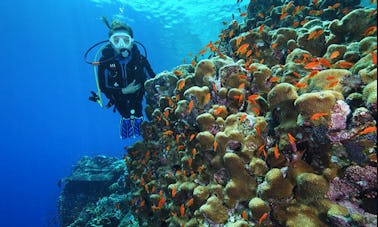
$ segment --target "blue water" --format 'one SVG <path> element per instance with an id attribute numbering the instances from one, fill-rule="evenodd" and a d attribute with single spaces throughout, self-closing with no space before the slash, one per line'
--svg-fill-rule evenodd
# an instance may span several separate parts
<path id="1" fill-rule="evenodd" d="M 83 62 L 83 53 L 93 44 L 107 38 L 107 29 L 100 20 L 100 16 L 107 16 L 109 20 L 116 18 L 122 19 L 134 28 L 135 38 L 146 45 L 149 60 L 156 73 L 166 70 L 170 70 L 187 58 L 189 52 L 197 52 L 211 40 L 216 40 L 223 20 L 230 20 L 232 10 L 236 11 L 235 0 L 225 0 L 215 6 L 211 0 L 193 1 L 179 1 L 184 3 L 179 5 L 172 1 L 134 1 L 133 6 L 124 1 L 101 1 L 77 0 L 54 1 L 48 0 L 31 1 L 13 0 L 0 2 L 0 29 L 1 33 L 0 40 L 1 81 L 0 86 L 1 103 L 0 120 L 1 130 L 0 201 L 0 226 L 57 226 L 51 224 L 56 216 L 56 205 L 60 189 L 56 186 L 59 179 L 70 174 L 73 165 L 84 155 L 92 156 L 100 154 L 121 157 L 124 153 L 123 147 L 131 142 L 119 140 L 119 115 L 100 107 L 87 99 L 90 91 L 96 89 L 92 68 Z M 151 2 L 147 7 L 145 2 Z"/>

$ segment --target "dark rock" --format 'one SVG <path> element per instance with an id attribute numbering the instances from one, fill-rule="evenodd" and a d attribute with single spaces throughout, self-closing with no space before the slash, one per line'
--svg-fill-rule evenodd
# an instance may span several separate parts
<path id="1" fill-rule="evenodd" d="M 58 201 L 60 221 L 61 226 L 88 226 L 88 222 L 95 220 L 103 226 L 118 226 L 113 224 L 120 221 L 120 217 L 115 219 L 114 209 L 116 203 L 121 201 L 125 196 L 124 187 L 122 183 L 122 178 L 126 173 L 126 167 L 124 161 L 109 157 L 100 156 L 94 157 L 83 157 L 75 166 L 72 174 L 68 177 L 62 180 L 64 187 Z M 102 208 L 102 212 L 95 211 Z M 107 213 L 107 210 L 112 211 Z"/>

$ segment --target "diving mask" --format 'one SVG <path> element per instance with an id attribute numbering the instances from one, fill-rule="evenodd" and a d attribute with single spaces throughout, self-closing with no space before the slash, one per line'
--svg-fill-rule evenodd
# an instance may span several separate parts
<path id="1" fill-rule="evenodd" d="M 121 54 L 125 57 L 128 57 L 123 55 L 129 55 L 128 54 L 131 49 L 133 44 L 133 40 L 131 36 L 127 33 L 123 32 L 116 32 L 118 33 L 114 33 L 109 39 L 113 47 L 117 52 Z"/>

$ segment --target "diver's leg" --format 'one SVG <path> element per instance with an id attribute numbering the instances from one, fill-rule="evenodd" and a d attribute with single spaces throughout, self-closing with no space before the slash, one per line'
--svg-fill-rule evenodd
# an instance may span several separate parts
<path id="1" fill-rule="evenodd" d="M 130 116 L 130 110 L 128 102 L 129 102 L 125 96 L 120 96 L 115 104 L 116 108 L 121 115 L 121 116 L 125 118 L 129 118 Z"/>
<path id="2" fill-rule="evenodd" d="M 142 105 L 142 101 L 143 97 L 135 97 L 135 99 L 130 101 L 130 109 L 134 109 L 135 113 L 134 111 L 134 116 L 137 117 L 141 117 L 143 116 L 142 109 L 143 111 Z"/>

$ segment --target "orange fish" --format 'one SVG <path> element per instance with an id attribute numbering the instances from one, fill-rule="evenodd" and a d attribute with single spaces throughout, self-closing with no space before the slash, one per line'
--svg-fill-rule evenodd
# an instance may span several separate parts
<path id="1" fill-rule="evenodd" d="M 369 18 L 372 17 L 375 13 L 376 15 L 377 10 L 378 9 L 375 9 L 371 11 L 368 16 Z"/>
<path id="2" fill-rule="evenodd" d="M 252 53 L 252 50 L 248 50 L 246 54 L 247 59 Z"/>
<path id="3" fill-rule="evenodd" d="M 292 72 L 293 75 L 298 78 L 301 78 L 300 74 L 296 72 Z"/>
<path id="4" fill-rule="evenodd" d="M 182 71 L 176 70 L 174 70 L 173 73 L 177 76 L 181 76 L 182 75 Z"/>
<path id="5" fill-rule="evenodd" d="M 347 14 L 351 11 L 351 8 L 350 7 L 346 7 L 342 9 L 341 8 L 341 12 L 346 15 Z"/>
<path id="6" fill-rule="evenodd" d="M 375 52 L 371 52 L 372 57 L 372 61 L 374 65 L 377 65 L 377 54 Z"/>
<path id="7" fill-rule="evenodd" d="M 192 151 L 192 156 L 195 157 L 197 152 L 196 148 L 193 148 Z"/>
<path id="8" fill-rule="evenodd" d="M 288 136 L 289 142 L 292 144 L 296 143 L 295 142 L 295 138 L 289 133 L 287 134 Z"/>
<path id="9" fill-rule="evenodd" d="M 311 78 L 315 76 L 319 71 L 315 70 L 313 70 L 313 72 L 312 70 L 308 76 L 308 78 Z"/>
<path id="10" fill-rule="evenodd" d="M 242 13 L 240 13 L 241 18 L 242 17 L 244 17 L 248 14 L 244 12 Z"/>
<path id="11" fill-rule="evenodd" d="M 330 62 L 326 59 L 324 58 L 320 58 L 319 60 L 320 64 L 327 68 L 331 68 L 332 66 Z"/>
<path id="12" fill-rule="evenodd" d="M 260 12 L 259 14 L 258 12 L 258 16 L 263 19 L 264 19 L 265 15 L 264 17 L 264 14 Z"/>
<path id="13" fill-rule="evenodd" d="M 218 115 L 223 112 L 226 112 L 226 110 L 224 106 L 221 106 L 217 108 L 214 110 L 214 115 Z"/>
<path id="14" fill-rule="evenodd" d="M 240 77 L 238 78 L 243 80 L 244 78 L 244 80 L 248 78 L 246 75 L 242 74 L 241 74 L 238 76 Z"/>
<path id="15" fill-rule="evenodd" d="M 207 49 L 204 49 L 200 51 L 199 54 L 202 55 L 206 53 L 207 51 Z"/>
<path id="16" fill-rule="evenodd" d="M 318 38 L 323 34 L 324 30 L 320 29 L 321 30 L 318 30 L 311 32 L 308 38 L 308 40 L 312 39 L 316 39 Z"/>
<path id="17" fill-rule="evenodd" d="M 281 79 L 278 77 L 271 77 L 269 80 L 269 82 L 273 83 L 276 82 L 277 82 Z"/>
<path id="18" fill-rule="evenodd" d="M 245 87 L 245 83 L 241 83 L 238 87 L 238 89 L 244 89 Z"/>
<path id="19" fill-rule="evenodd" d="M 374 35 L 377 31 L 377 26 L 372 26 L 368 28 L 367 28 L 364 33 L 365 38 L 367 36 L 369 36 Z"/>
<path id="20" fill-rule="evenodd" d="M 294 21 L 292 27 L 296 28 L 297 26 L 298 28 L 299 22 L 298 21 Z"/>
<path id="21" fill-rule="evenodd" d="M 267 154 L 265 150 L 265 144 L 261 145 L 258 149 L 258 150 L 260 154 L 263 153 L 263 155 L 266 159 L 267 155 Z"/>
<path id="22" fill-rule="evenodd" d="M 185 85 L 185 79 L 180 79 L 177 84 L 177 91 L 179 91 L 183 89 Z"/>
<path id="23" fill-rule="evenodd" d="M 307 64 L 303 67 L 306 69 L 312 69 L 317 68 L 321 66 L 319 62 L 311 62 Z"/>
<path id="24" fill-rule="evenodd" d="M 280 20 L 282 20 L 289 14 L 286 12 L 282 14 L 281 13 Z"/>
<path id="25" fill-rule="evenodd" d="M 204 165 L 202 165 L 198 167 L 197 170 L 200 174 L 201 173 L 204 167 L 202 166 Z"/>
<path id="26" fill-rule="evenodd" d="M 265 144 L 264 144 L 262 145 L 258 148 L 258 151 L 261 153 L 265 148 Z"/>
<path id="27" fill-rule="evenodd" d="M 278 43 L 276 42 L 272 44 L 271 47 L 273 49 L 275 49 L 277 47 Z"/>
<path id="28" fill-rule="evenodd" d="M 244 121 L 246 119 L 247 115 L 248 114 L 244 114 L 240 117 L 239 121 L 240 123 Z"/>
<path id="29" fill-rule="evenodd" d="M 255 100 L 261 96 L 257 94 L 253 94 L 249 96 L 248 97 L 248 101 L 251 102 L 256 105 L 257 104 Z"/>
<path id="30" fill-rule="evenodd" d="M 172 198 L 174 198 L 176 194 L 177 190 L 176 186 L 175 188 L 174 186 L 172 189 L 171 196 L 172 194 Z"/>
<path id="31" fill-rule="evenodd" d="M 332 80 L 336 79 L 336 76 L 332 75 L 328 76 L 327 75 L 326 80 Z"/>
<path id="32" fill-rule="evenodd" d="M 310 10 L 309 13 L 309 15 L 313 15 L 318 16 L 322 14 L 323 12 L 323 10 Z"/>
<path id="33" fill-rule="evenodd" d="M 191 141 L 197 136 L 195 134 L 191 134 L 189 138 L 189 141 Z"/>
<path id="34" fill-rule="evenodd" d="M 211 48 L 213 45 L 212 41 L 211 41 L 204 47 L 207 48 Z"/>
<path id="35" fill-rule="evenodd" d="M 330 59 L 332 59 L 337 58 L 340 54 L 340 52 L 336 50 L 337 51 L 332 52 L 331 56 L 330 54 Z"/>
<path id="36" fill-rule="evenodd" d="M 252 108 L 253 110 L 256 114 L 258 117 L 260 114 L 260 110 L 257 108 L 256 107 Z"/>
<path id="37" fill-rule="evenodd" d="M 164 111 L 165 118 L 167 118 L 168 120 L 169 114 L 169 110 L 165 110 L 167 111 Z"/>
<path id="38" fill-rule="evenodd" d="M 196 65 L 196 61 L 194 59 L 191 61 L 191 65 L 194 67 Z"/>
<path id="39" fill-rule="evenodd" d="M 261 132 L 259 128 L 256 126 L 253 128 L 255 129 L 258 136 L 261 136 Z"/>
<path id="40" fill-rule="evenodd" d="M 216 152 L 218 144 L 215 140 L 213 144 L 214 152 Z"/>
<path id="41" fill-rule="evenodd" d="M 330 9 L 335 9 L 341 6 L 341 3 L 335 3 L 334 5 L 330 6 L 327 7 Z"/>
<path id="42" fill-rule="evenodd" d="M 191 100 L 188 105 L 188 111 L 190 114 L 192 110 L 194 105 L 194 102 L 195 101 Z"/>
<path id="43" fill-rule="evenodd" d="M 301 89 L 302 88 L 308 87 L 307 86 L 307 84 L 305 83 L 298 82 L 294 81 L 294 86 Z"/>
<path id="44" fill-rule="evenodd" d="M 318 31 L 316 35 L 316 38 L 318 38 L 325 32 L 323 31 L 325 30 L 322 29 L 318 30 Z"/>
<path id="45" fill-rule="evenodd" d="M 310 20 L 306 19 L 302 21 L 301 20 L 300 25 L 304 26 L 303 25 L 305 24 Z"/>
<path id="46" fill-rule="evenodd" d="M 287 5 L 287 9 L 290 9 L 293 5 L 293 1 L 290 1 Z"/>
<path id="47" fill-rule="evenodd" d="M 240 46 L 241 40 L 242 42 L 242 37 L 241 36 L 237 38 L 236 41 L 236 46 Z"/>
<path id="48" fill-rule="evenodd" d="M 187 208 L 188 207 L 192 206 L 194 202 L 194 198 L 192 198 L 188 200 L 186 204 Z"/>
<path id="49" fill-rule="evenodd" d="M 268 214 L 266 211 L 259 219 L 259 224 L 260 224 L 267 218 Z"/>
<path id="50" fill-rule="evenodd" d="M 179 145 L 177 148 L 178 151 L 183 150 L 185 150 L 185 146 L 183 145 Z"/>
<path id="51" fill-rule="evenodd" d="M 180 209 L 180 215 L 181 217 L 184 216 L 185 212 L 185 209 L 184 204 L 181 204 Z"/>
<path id="52" fill-rule="evenodd" d="M 229 32 L 228 37 L 231 38 L 233 37 L 234 33 L 235 32 L 231 29 Z"/>
<path id="53" fill-rule="evenodd" d="M 326 113 L 316 113 L 312 115 L 310 119 L 311 120 L 316 120 L 320 118 L 321 117 L 327 116 L 330 114 Z"/>
<path id="54" fill-rule="evenodd" d="M 348 69 L 352 67 L 352 66 L 355 64 L 350 62 L 344 61 L 342 62 L 337 63 L 337 66 L 340 68 Z"/>
<path id="55" fill-rule="evenodd" d="M 162 208 L 165 202 L 166 202 L 166 198 L 162 197 L 159 201 L 158 206 L 158 208 Z"/>
<path id="56" fill-rule="evenodd" d="M 316 37 L 317 33 L 316 29 L 315 31 L 312 31 L 308 36 L 307 40 L 314 39 Z"/>
<path id="57" fill-rule="evenodd" d="M 238 48 L 237 53 L 243 54 L 246 53 L 247 49 L 248 49 L 249 45 L 250 44 L 246 43 L 242 45 Z"/>
<path id="58" fill-rule="evenodd" d="M 261 24 L 259 28 L 258 33 L 261 34 L 264 28 L 265 24 Z"/>
<path id="59" fill-rule="evenodd" d="M 377 130 L 376 126 L 371 126 L 369 127 L 368 127 L 358 133 L 360 135 L 369 134 L 367 133 L 375 132 Z"/>
<path id="60" fill-rule="evenodd" d="M 188 164 L 189 168 L 191 168 L 193 160 L 194 159 L 190 158 L 188 160 Z"/>
<path id="61" fill-rule="evenodd" d="M 163 137 L 165 136 L 172 135 L 173 135 L 173 131 L 172 130 L 168 130 L 162 133 Z"/>
<path id="62" fill-rule="evenodd" d="M 241 216 L 245 221 L 247 218 L 247 214 L 245 210 L 244 210 L 241 215 Z"/>
<path id="63" fill-rule="evenodd" d="M 274 155 L 276 159 L 278 159 L 280 154 L 279 153 L 278 145 L 277 143 L 274 149 Z"/>
<path id="64" fill-rule="evenodd" d="M 205 106 L 208 102 L 209 104 L 209 102 L 211 98 L 211 94 L 209 93 L 207 93 L 204 100 L 204 104 Z"/>

